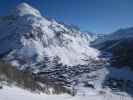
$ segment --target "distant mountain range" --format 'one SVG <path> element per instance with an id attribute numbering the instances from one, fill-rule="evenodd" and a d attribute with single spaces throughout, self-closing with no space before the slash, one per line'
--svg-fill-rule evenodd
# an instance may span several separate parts
<path id="1" fill-rule="evenodd" d="M 111 63 L 113 66 L 122 67 L 128 67 L 132 69 L 133 69 L 133 59 L 132 61 L 133 57 L 133 46 L 132 48 L 133 42 L 133 28 L 129 28 L 125 29 L 120 29 L 117 31 L 111 34 L 107 35 L 102 38 L 98 38 L 94 43 L 92 43 L 94 47 L 98 48 L 98 49 L 106 52 L 110 52 L 112 54 Z"/>

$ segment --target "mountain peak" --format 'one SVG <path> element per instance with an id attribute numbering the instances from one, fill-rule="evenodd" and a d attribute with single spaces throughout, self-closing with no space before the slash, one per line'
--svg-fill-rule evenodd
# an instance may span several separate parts
<path id="1" fill-rule="evenodd" d="M 6 21 L 2 20 L 0 26 L 0 32 L 2 32 L 1 36 L 0 37 L 0 47 L 4 47 L 0 49 L 0 55 L 5 53 L 7 52 L 9 53 L 4 56 L 5 61 L 9 61 L 10 63 L 14 63 L 15 59 L 17 62 L 16 66 L 19 66 L 19 64 L 26 67 L 27 66 L 32 66 L 35 64 L 41 63 L 43 64 L 45 60 L 45 58 L 48 58 L 51 62 L 58 57 L 58 62 L 64 65 L 75 66 L 80 64 L 81 65 L 88 64 L 87 60 L 92 59 L 97 60 L 98 57 L 100 52 L 97 50 L 89 46 L 89 40 L 82 36 L 82 32 L 73 30 L 73 25 L 72 27 L 68 27 L 65 25 L 53 20 L 49 20 L 41 15 L 39 11 L 28 4 L 26 3 L 20 3 L 16 8 L 12 14 L 14 16 L 9 16 L 6 20 Z M 17 20 L 11 19 L 15 17 Z M 7 45 L 8 46 L 3 46 L 3 45 Z M 7 29 L 8 26 L 8 31 Z"/>
<path id="2" fill-rule="evenodd" d="M 24 3 L 20 3 L 17 7 L 29 7 L 30 6 L 31 7 L 28 3 L 22 2 Z"/>
<path id="3" fill-rule="evenodd" d="M 19 4 L 13 12 L 14 15 L 21 16 L 28 15 L 41 16 L 40 12 L 39 11 L 28 4 L 26 3 L 22 3 L 20 4 Z"/>

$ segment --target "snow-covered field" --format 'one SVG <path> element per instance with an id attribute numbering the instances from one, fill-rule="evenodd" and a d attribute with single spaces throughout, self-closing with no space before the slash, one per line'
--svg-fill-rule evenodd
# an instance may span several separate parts
<path id="1" fill-rule="evenodd" d="M 108 91 L 109 92 L 105 91 L 99 91 L 88 89 L 89 90 L 83 89 L 83 90 L 81 89 L 80 93 L 79 93 L 75 96 L 71 96 L 67 94 L 53 95 L 49 95 L 42 93 L 38 94 L 30 92 L 26 90 L 22 89 L 18 87 L 13 86 L 13 87 L 4 86 L 3 89 L 0 89 L 0 100 L 132 100 L 132 98 L 129 98 L 131 97 L 125 94 L 122 95 L 122 93 L 120 97 L 120 95 L 112 94 L 112 93 Z"/>

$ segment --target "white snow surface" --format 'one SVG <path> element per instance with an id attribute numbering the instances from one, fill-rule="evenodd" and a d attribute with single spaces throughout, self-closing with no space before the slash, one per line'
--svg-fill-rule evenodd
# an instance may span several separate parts
<path id="1" fill-rule="evenodd" d="M 26 3 L 21 3 L 21 4 L 16 7 L 16 9 L 11 13 L 15 13 L 13 14 L 21 16 L 32 14 L 31 15 L 37 16 L 41 16 L 40 12 L 37 10 L 33 8 Z"/>
<path id="2" fill-rule="evenodd" d="M 6 86 L 4 86 L 3 89 L 0 89 L 0 100 L 132 100 L 132 98 L 128 95 L 127 94 L 117 95 L 112 93 L 108 90 L 104 91 L 104 90 L 97 91 L 99 90 L 83 89 L 84 88 L 80 89 L 80 93 L 79 93 L 75 96 L 71 96 L 67 94 L 55 95 L 49 95 L 42 93 L 39 94 L 31 92 L 28 91 L 15 86 L 10 86 L 12 87 Z"/>

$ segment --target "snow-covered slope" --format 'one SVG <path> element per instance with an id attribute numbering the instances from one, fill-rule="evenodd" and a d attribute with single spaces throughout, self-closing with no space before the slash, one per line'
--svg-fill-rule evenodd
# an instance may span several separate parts
<path id="1" fill-rule="evenodd" d="M 56 87 L 53 87 L 54 83 L 54 81 L 52 85 L 40 82 L 43 80 L 38 81 L 40 80 L 37 77 L 37 79 L 29 73 L 27 74 L 15 69 L 15 67 L 12 68 L 12 67 L 3 63 L 0 63 L 0 100 L 32 100 L 45 100 L 43 99 L 50 100 L 74 100 L 82 100 L 84 97 L 84 100 L 122 100 L 120 99 L 127 100 L 132 100 L 132 98 L 130 94 L 123 92 L 119 90 L 115 91 L 109 88 L 110 87 L 104 88 L 99 88 L 95 87 L 97 83 L 102 82 L 103 82 L 104 78 L 104 77 L 108 71 L 104 69 L 90 71 L 89 73 L 85 72 L 82 74 L 77 75 L 74 77 L 73 78 L 75 85 L 73 85 L 73 89 L 76 91 L 76 94 L 72 96 L 67 94 L 68 92 L 63 90 L 56 85 Z M 112 78 L 123 79 L 123 78 L 127 80 L 133 80 L 133 78 L 128 76 L 130 76 L 133 75 L 130 71 L 120 70 L 112 68 L 110 69 L 112 74 L 110 75 Z M 112 84 L 112 80 L 110 81 L 108 81 L 110 85 L 113 84 L 114 86 L 118 85 L 118 88 L 120 83 L 119 84 L 115 83 L 115 79 Z M 125 86 L 127 85 L 125 83 L 121 83 Z M 130 83 L 130 86 L 132 86 L 132 83 Z M 72 72 L 69 74 L 73 74 Z M 46 83 L 46 79 L 42 79 L 45 80 Z M 68 80 L 70 79 L 68 78 L 67 78 Z M 73 76 L 68 76 L 71 77 Z M 94 88 L 93 86 L 94 84 Z"/>
<path id="2" fill-rule="evenodd" d="M 120 68 L 123 67 L 128 67 L 132 69 L 133 63 L 132 64 L 133 60 L 132 61 L 133 57 L 132 53 L 133 49 L 133 46 L 132 48 L 133 42 L 133 28 L 131 27 L 132 28 L 122 29 L 117 30 L 119 31 L 114 32 L 111 34 L 107 35 L 102 38 L 97 39 L 93 44 L 94 46 L 103 51 L 105 51 L 111 53 L 112 57 L 111 56 L 111 61 L 110 61 L 113 65 L 111 66 L 116 66 Z"/>
<path id="3" fill-rule="evenodd" d="M 129 27 L 131 28 L 120 29 L 114 32 L 107 35 L 105 35 L 101 38 L 102 37 L 97 38 L 97 39 L 94 44 L 99 44 L 103 43 L 107 41 L 115 41 L 125 39 L 133 39 L 133 27 Z"/>
<path id="4" fill-rule="evenodd" d="M 109 38 L 113 40 L 114 39 L 120 39 L 129 38 L 133 38 L 133 27 L 129 27 L 131 28 L 120 29 L 110 35 L 111 37 Z"/>
<path id="5" fill-rule="evenodd" d="M 110 65 L 110 67 L 107 67 L 107 69 L 109 72 L 109 73 L 106 77 L 107 79 L 104 85 L 102 86 L 106 86 L 113 88 L 111 89 L 117 91 L 118 88 L 121 91 L 125 91 L 131 95 L 133 94 L 132 90 L 133 92 L 132 86 L 131 86 L 133 81 L 132 80 L 133 68 L 133 46 L 132 48 L 133 42 L 133 28 L 128 28 L 126 29 L 121 29 L 111 34 L 107 35 L 102 38 L 97 39 L 93 44 L 93 46 L 94 46 L 100 50 L 101 50 L 102 54 L 102 56 L 106 56 L 104 57 L 108 58 Z"/>
<path id="6" fill-rule="evenodd" d="M 12 13 L 13 14 L 16 16 L 19 16 L 30 15 L 28 14 L 36 16 L 41 16 L 40 12 L 34 8 L 30 6 L 26 3 L 23 3 L 21 4 L 16 7 L 18 9 L 13 10 Z"/>
<path id="7" fill-rule="evenodd" d="M 96 60 L 99 54 L 99 51 L 89 46 L 89 40 L 83 37 L 81 32 L 75 29 L 74 31 L 71 29 L 64 26 L 66 25 L 61 24 L 54 20 L 49 20 L 41 15 L 39 11 L 29 5 L 25 3 L 23 3 L 19 5 L 7 16 L 0 18 L 0 54 L 4 56 L 3 60 L 8 61 L 17 66 L 32 66 L 38 63 L 42 63 L 44 62 L 44 58 L 47 57 L 51 60 L 57 57 L 60 59 L 58 61 L 64 65 L 69 65 L 71 66 L 81 64 L 79 65 L 87 64 L 86 60 L 92 59 Z"/>
<path id="8" fill-rule="evenodd" d="M 92 90 L 87 91 L 86 89 L 87 94 L 80 94 L 76 96 L 71 96 L 67 94 L 55 95 L 48 95 L 43 93 L 39 94 L 32 93 L 21 88 L 13 86 L 12 87 L 6 86 L 4 86 L 3 89 L 0 89 L 0 100 L 19 100 L 17 99 L 22 100 L 132 100 L 132 96 L 131 98 L 128 94 L 123 93 L 122 95 L 116 95 L 108 91 L 109 92 L 105 91 L 107 92 L 101 91 L 102 92 L 98 91 L 100 92 Z"/>

